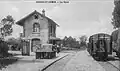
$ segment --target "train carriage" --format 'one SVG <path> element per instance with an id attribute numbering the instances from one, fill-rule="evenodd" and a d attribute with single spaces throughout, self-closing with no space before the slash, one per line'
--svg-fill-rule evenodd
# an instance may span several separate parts
<path id="1" fill-rule="evenodd" d="M 103 60 L 107 58 L 108 56 L 108 54 L 112 54 L 111 40 L 111 36 L 107 34 L 101 33 L 97 33 L 99 34 L 95 34 L 91 36 L 90 35 L 88 46 L 88 52 L 89 52 L 92 57 L 93 55 L 93 57 L 101 60 L 102 59 Z"/>

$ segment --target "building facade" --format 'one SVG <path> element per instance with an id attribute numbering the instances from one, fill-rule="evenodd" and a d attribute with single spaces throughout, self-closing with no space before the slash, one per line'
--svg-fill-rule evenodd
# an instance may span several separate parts
<path id="1" fill-rule="evenodd" d="M 25 17 L 15 23 L 23 27 L 23 33 L 20 34 L 22 39 L 28 40 L 29 42 L 29 47 L 26 47 L 29 49 L 26 49 L 30 52 L 34 52 L 35 50 L 33 47 L 36 45 L 43 44 L 52 43 L 50 44 L 55 44 L 55 40 L 59 39 L 57 38 L 56 37 L 56 27 L 60 25 L 57 24 L 51 19 L 45 16 L 45 10 L 42 11 L 42 14 L 38 12 L 36 10 L 34 11 Z"/>

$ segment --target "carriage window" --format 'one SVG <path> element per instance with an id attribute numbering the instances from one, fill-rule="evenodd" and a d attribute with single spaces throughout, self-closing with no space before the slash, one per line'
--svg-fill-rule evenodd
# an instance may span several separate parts
<path id="1" fill-rule="evenodd" d="M 38 23 L 34 23 L 33 26 L 33 32 L 40 32 L 40 24 Z"/>
<path id="2" fill-rule="evenodd" d="M 100 45 L 103 46 L 104 45 L 103 41 L 100 41 Z"/>
<path id="3" fill-rule="evenodd" d="M 100 41 L 101 46 L 102 45 L 102 41 Z"/>

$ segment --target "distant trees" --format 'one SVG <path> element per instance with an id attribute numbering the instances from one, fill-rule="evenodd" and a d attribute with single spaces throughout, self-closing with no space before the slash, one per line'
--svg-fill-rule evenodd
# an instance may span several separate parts
<path id="1" fill-rule="evenodd" d="M 63 40 L 62 39 L 63 46 L 67 47 L 78 48 L 80 47 L 79 41 L 78 41 L 74 38 L 70 36 L 69 37 L 65 36 Z"/>
<path id="2" fill-rule="evenodd" d="M 79 36 L 80 42 L 81 47 L 82 46 L 86 46 L 87 37 L 88 36 L 84 35 L 80 37 Z"/>
<path id="3" fill-rule="evenodd" d="M 63 46 L 68 47 L 76 48 L 80 48 L 87 45 L 86 44 L 87 37 L 88 36 L 84 35 L 79 37 L 79 41 L 75 40 L 77 39 L 70 36 L 68 38 L 66 35 L 62 41 Z"/>
<path id="4" fill-rule="evenodd" d="M 114 27 L 115 28 L 119 28 L 120 26 L 120 0 L 114 0 L 114 4 L 115 6 L 112 14 L 113 16 L 112 20 L 112 24 Z"/>

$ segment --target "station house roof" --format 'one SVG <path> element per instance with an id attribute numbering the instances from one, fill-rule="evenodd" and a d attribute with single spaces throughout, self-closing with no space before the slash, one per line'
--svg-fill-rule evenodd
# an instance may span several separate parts
<path id="1" fill-rule="evenodd" d="M 28 18 L 33 15 L 36 14 L 38 14 L 42 16 L 43 18 L 43 15 L 35 10 L 36 11 L 34 11 L 23 18 L 16 22 L 16 24 L 20 25 L 21 26 L 25 25 L 24 24 L 23 22 Z M 57 24 L 51 19 L 45 16 L 44 17 L 49 21 L 47 22 L 58 26 L 60 25 Z"/>

